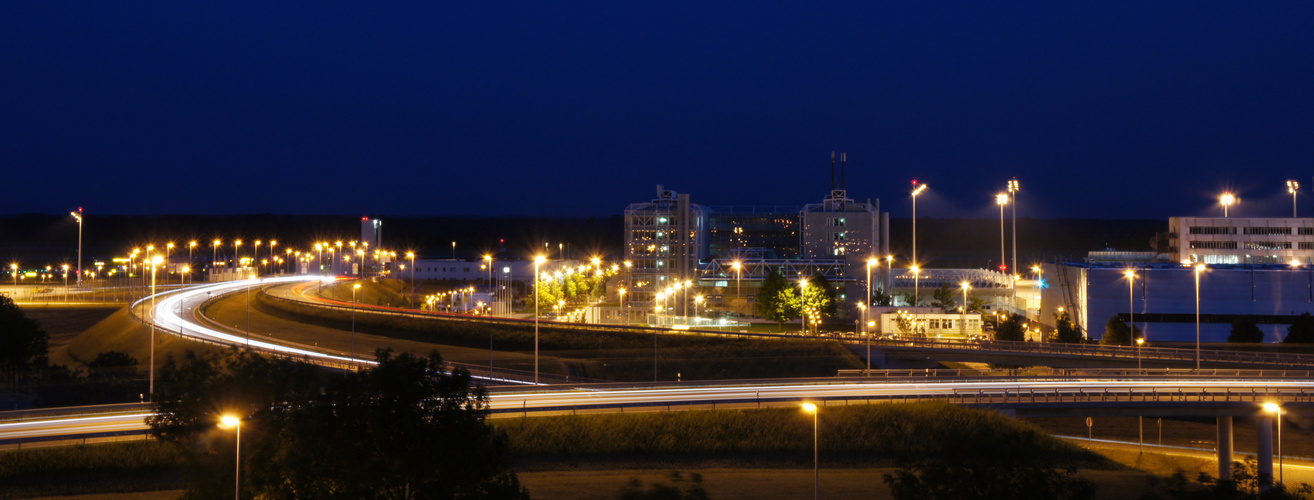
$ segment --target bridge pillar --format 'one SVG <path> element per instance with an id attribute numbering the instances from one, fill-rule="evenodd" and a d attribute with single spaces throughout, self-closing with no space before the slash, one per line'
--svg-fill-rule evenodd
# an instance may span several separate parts
<path id="1" fill-rule="evenodd" d="M 1232 476 L 1233 448 L 1233 443 L 1232 416 L 1221 416 L 1217 418 L 1217 440 L 1218 478 L 1221 480 L 1230 480 Z"/>
<path id="2" fill-rule="evenodd" d="M 1261 476 L 1265 476 L 1273 480 L 1273 435 L 1272 418 L 1266 415 L 1262 415 L 1257 418 L 1257 474 Z"/>

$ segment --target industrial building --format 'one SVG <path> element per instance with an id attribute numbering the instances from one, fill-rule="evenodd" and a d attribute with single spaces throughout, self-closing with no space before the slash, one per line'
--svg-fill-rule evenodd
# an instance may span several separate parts
<path id="1" fill-rule="evenodd" d="M 1314 257 L 1314 218 L 1257 218 L 1175 217 L 1169 219 L 1169 249 L 1176 263 L 1187 260 L 1209 264 L 1285 264 L 1293 261 L 1308 262 Z"/>

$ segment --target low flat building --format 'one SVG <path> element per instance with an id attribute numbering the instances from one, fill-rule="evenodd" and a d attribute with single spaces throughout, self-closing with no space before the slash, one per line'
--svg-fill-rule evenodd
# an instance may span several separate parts
<path id="1" fill-rule="evenodd" d="M 1169 249 L 1176 262 L 1188 261 L 1209 264 L 1287 264 L 1294 260 L 1308 265 L 1314 257 L 1314 218 L 1248 218 L 1204 217 L 1174 217 L 1169 219 Z"/>

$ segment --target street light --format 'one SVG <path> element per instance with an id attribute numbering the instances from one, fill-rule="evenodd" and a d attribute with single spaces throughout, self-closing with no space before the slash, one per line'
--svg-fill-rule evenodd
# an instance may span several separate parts
<path id="1" fill-rule="evenodd" d="M 351 322 L 352 330 L 351 353 L 351 361 L 354 368 L 355 365 L 354 357 L 355 343 L 355 331 L 356 303 L 356 291 L 361 288 L 361 283 L 354 283 L 352 290 L 353 293 L 352 298 L 352 324 Z"/>
<path id="2" fill-rule="evenodd" d="M 920 268 L 915 264 L 910 267 L 910 271 L 914 274 L 914 281 L 915 283 L 914 292 L 915 290 L 913 307 L 917 307 L 920 305 L 919 294 L 919 286 Z"/>
<path id="3" fill-rule="evenodd" d="M 696 295 L 694 299 L 694 311 L 695 313 L 693 318 L 694 322 L 694 326 L 696 327 L 699 321 L 698 310 L 699 305 L 704 299 L 702 295 Z"/>
<path id="4" fill-rule="evenodd" d="M 960 325 L 960 329 L 965 338 L 966 334 L 966 320 L 968 301 L 968 291 L 971 287 L 969 282 L 965 281 L 960 284 L 963 291 L 964 302 L 962 308 L 962 324 Z"/>
<path id="5" fill-rule="evenodd" d="M 1288 180 L 1287 182 L 1288 192 L 1292 195 L 1293 201 L 1293 218 L 1297 217 L 1297 202 L 1296 200 L 1299 188 L 1298 182 L 1294 180 Z"/>
<path id="6" fill-rule="evenodd" d="M 70 215 L 75 218 L 79 225 L 78 242 L 78 257 L 76 283 L 79 288 L 82 284 L 82 242 L 83 222 L 82 209 L 80 206 L 76 212 L 70 212 Z"/>
<path id="7" fill-rule="evenodd" d="M 150 363 L 151 363 L 150 372 L 149 392 L 153 393 L 153 376 L 155 363 L 154 362 L 156 319 L 154 316 L 155 312 L 155 289 L 156 270 L 162 259 L 157 255 L 151 259 L 151 314 Z"/>
<path id="8" fill-rule="evenodd" d="M 1239 198 L 1229 192 L 1225 192 L 1219 197 L 1220 203 L 1224 209 L 1224 214 L 1225 218 L 1228 217 L 1228 209 L 1233 205 L 1239 203 Z"/>
<path id="9" fill-rule="evenodd" d="M 801 335 L 806 335 L 806 315 L 805 313 L 806 309 L 805 292 L 807 283 L 807 279 L 800 279 L 800 311 Z"/>
<path id="10" fill-rule="evenodd" d="M 996 195 L 996 202 L 1000 209 L 1001 247 L 1001 256 L 1000 267 L 1006 269 L 1006 242 L 1005 229 L 1004 206 L 1008 204 L 1010 198 L 1008 194 L 1003 192 L 1001 192 Z"/>
<path id="11" fill-rule="evenodd" d="M 737 306 L 737 301 L 742 298 L 741 293 L 741 271 L 742 265 L 739 260 L 736 260 L 731 263 L 731 267 L 735 270 L 736 276 L 736 295 L 735 300 Z"/>
<path id="12" fill-rule="evenodd" d="M 1200 330 L 1200 279 L 1201 273 L 1207 269 L 1205 264 L 1201 263 L 1194 266 L 1195 290 L 1196 314 L 1196 334 L 1197 339 L 1196 346 L 1196 369 L 1200 370 L 1200 343 L 1201 339 Z"/>
<path id="13" fill-rule="evenodd" d="M 1283 461 L 1282 450 L 1281 427 L 1281 422 L 1282 410 L 1281 406 L 1275 403 L 1265 403 L 1261 406 L 1265 412 L 1272 413 L 1276 415 L 1278 431 L 1278 444 L 1279 472 L 1278 484 L 1283 484 Z"/>
<path id="14" fill-rule="evenodd" d="M 411 268 L 411 291 L 409 299 L 412 307 L 414 307 L 415 297 L 415 288 L 414 284 L 415 274 L 415 267 L 414 260 L 415 256 L 414 252 L 407 252 L 406 257 L 410 260 Z"/>
<path id="15" fill-rule="evenodd" d="M 1143 345 L 1145 341 L 1143 337 L 1137 337 L 1135 340 L 1136 349 L 1137 353 L 1138 367 L 1138 371 L 1142 370 L 1141 353 L 1140 349 Z"/>
<path id="16" fill-rule="evenodd" d="M 867 354 L 866 358 L 867 370 L 866 375 L 870 375 L 871 364 L 870 347 L 871 347 L 870 340 L 870 335 L 866 332 L 867 312 L 867 305 L 859 301 L 858 306 L 861 312 L 860 317 L 861 324 L 859 329 L 860 333 L 866 338 L 866 344 Z"/>
<path id="17" fill-rule="evenodd" d="M 534 295 L 535 313 L 534 317 L 535 347 L 535 385 L 539 384 L 539 306 L 540 298 L 539 291 L 541 276 L 539 275 L 540 265 L 546 261 L 545 255 L 537 255 L 534 259 Z"/>
<path id="18" fill-rule="evenodd" d="M 488 270 L 488 291 L 491 303 L 494 293 L 494 289 L 492 276 L 493 272 L 493 266 L 494 264 L 493 255 L 487 253 L 484 257 Z"/>
<path id="19" fill-rule="evenodd" d="M 240 499 L 240 446 L 241 424 L 241 419 L 230 415 L 221 416 L 220 427 L 224 429 L 235 429 L 236 439 L 236 455 L 235 478 L 235 500 Z"/>
<path id="20" fill-rule="evenodd" d="M 818 428 L 818 407 L 812 403 L 803 403 L 802 408 L 804 411 L 812 414 L 814 418 L 814 499 L 819 499 L 819 451 Z"/>
<path id="21" fill-rule="evenodd" d="M 1011 268 L 1009 268 L 1012 287 L 1012 293 L 1010 301 L 1010 309 L 1016 311 L 1016 286 L 1017 276 L 1014 271 L 1017 269 L 1017 240 L 1016 194 L 1020 189 L 1020 185 L 1015 177 L 1007 182 L 1007 189 L 1010 195 L 1012 226 L 1012 247 L 1013 247 Z"/>
<path id="22" fill-rule="evenodd" d="M 1124 276 L 1127 278 L 1129 286 L 1129 319 L 1128 324 L 1129 330 L 1129 334 L 1135 342 L 1136 339 L 1134 325 L 1134 281 L 1136 277 L 1134 270 L 1129 269 L 1124 271 Z M 1138 370 L 1140 367 L 1138 357 Z"/>
<path id="23" fill-rule="evenodd" d="M 912 180 L 914 187 L 911 193 L 912 199 L 912 217 L 913 221 L 912 230 L 912 262 L 917 262 L 916 243 L 916 224 L 917 220 L 916 215 L 916 204 L 917 196 L 927 188 L 927 184 L 919 184 L 916 180 Z"/>

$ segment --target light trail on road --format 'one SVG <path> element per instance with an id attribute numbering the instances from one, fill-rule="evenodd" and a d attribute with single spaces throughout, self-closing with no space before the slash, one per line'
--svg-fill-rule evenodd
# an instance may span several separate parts
<path id="1" fill-rule="evenodd" d="M 196 337 L 228 345 L 243 347 L 253 347 L 257 349 L 287 355 L 329 360 L 344 364 L 361 363 L 372 365 L 377 363 L 372 361 L 327 353 L 258 340 L 252 340 L 245 337 L 216 330 L 179 316 L 178 310 L 190 311 L 182 306 L 195 307 L 212 295 L 220 295 L 250 288 L 259 288 L 265 285 L 274 284 L 313 281 L 320 278 L 307 276 L 268 277 L 260 280 L 241 280 L 196 286 L 167 294 L 156 294 L 156 306 L 146 320 L 155 322 L 157 326 L 183 336 Z M 133 305 L 141 304 L 150 301 L 150 296 Z M 203 300 L 189 300 L 199 298 Z"/>

